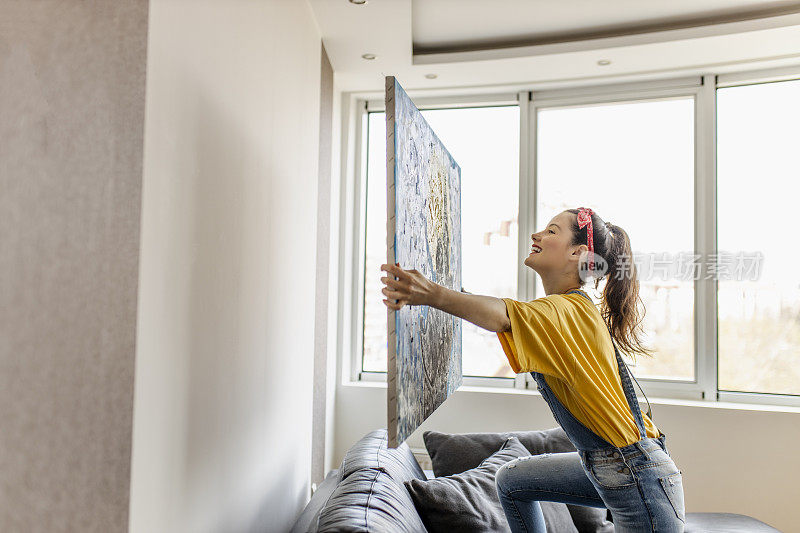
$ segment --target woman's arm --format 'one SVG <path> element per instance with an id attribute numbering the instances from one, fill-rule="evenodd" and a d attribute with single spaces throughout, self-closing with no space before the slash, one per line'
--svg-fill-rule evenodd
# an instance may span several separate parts
<path id="1" fill-rule="evenodd" d="M 490 331 L 510 331 L 511 327 L 505 304 L 502 299 L 489 296 L 471 294 L 452 290 L 432 282 L 415 270 L 404 270 L 398 266 L 385 264 L 380 267 L 393 276 L 380 278 L 386 286 L 381 290 L 390 300 L 382 300 L 387 307 L 397 310 L 406 305 L 429 305 L 466 320 Z"/>
<path id="2" fill-rule="evenodd" d="M 430 305 L 446 312 L 462 318 L 492 332 L 510 331 L 511 325 L 507 312 L 505 303 L 502 299 L 490 296 L 458 292 L 436 284 L 436 298 Z"/>

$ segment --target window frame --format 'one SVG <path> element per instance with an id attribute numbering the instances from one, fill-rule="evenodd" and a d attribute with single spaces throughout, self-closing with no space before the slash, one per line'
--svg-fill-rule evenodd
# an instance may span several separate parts
<path id="1" fill-rule="evenodd" d="M 350 353 L 350 381 L 386 382 L 386 372 L 366 371 L 362 370 L 363 346 L 364 287 L 365 249 L 365 233 L 362 229 L 359 236 L 359 246 L 352 249 L 351 265 L 358 265 L 353 271 L 352 285 L 354 289 L 350 299 L 351 308 L 355 310 L 354 315 L 351 343 L 354 348 Z M 368 146 L 368 115 L 372 112 L 385 112 L 385 102 L 382 95 L 378 97 L 356 99 L 355 135 L 357 146 L 364 155 L 355 157 L 359 161 L 357 185 L 353 192 L 358 201 L 358 210 L 359 228 L 365 229 L 366 213 L 366 190 Z M 423 110 L 486 107 L 518 105 L 523 92 L 499 92 L 489 94 L 442 96 L 415 97 L 414 102 L 418 109 Z M 518 375 L 512 378 L 469 376 L 463 376 L 463 385 L 485 387 L 526 389 L 526 375 Z M 523 257 L 519 257 L 518 263 L 520 267 Z M 517 298 L 521 297 L 518 290 Z M 522 121 L 520 125 L 522 131 Z"/>
<path id="2" fill-rule="evenodd" d="M 717 252 L 716 156 L 716 92 L 718 88 L 800 79 L 800 65 L 794 66 L 606 84 L 544 89 L 516 86 L 514 91 L 471 94 L 455 90 L 450 95 L 437 91 L 413 91 L 415 103 L 420 110 L 507 105 L 518 105 L 520 118 L 518 285 L 517 298 L 524 301 L 536 298 L 534 273 L 523 264 L 527 241 L 535 220 L 537 177 L 536 173 L 537 125 L 538 110 L 555 107 L 655 100 L 673 97 L 690 97 L 694 99 L 695 166 L 694 179 L 694 252 L 705 257 Z M 346 375 L 350 382 L 386 383 L 386 372 L 362 371 L 363 341 L 366 181 L 367 141 L 367 118 L 369 112 L 384 111 L 383 93 L 377 92 L 343 94 L 342 167 L 340 237 L 345 245 L 340 249 L 339 268 L 342 273 L 339 294 L 339 333 L 345 333 L 338 344 L 343 379 Z M 768 393 L 723 391 L 718 389 L 717 280 L 705 279 L 705 265 L 698 279 L 694 280 L 695 381 L 659 379 L 636 377 L 646 395 L 670 399 L 800 407 L 800 396 Z M 528 373 L 511 378 L 464 376 L 464 386 L 537 390 L 536 383 Z"/>
<path id="3" fill-rule="evenodd" d="M 716 89 L 749 85 L 796 80 L 800 80 L 800 65 L 792 65 L 790 66 L 756 69 L 720 74 L 716 76 Z M 717 390 L 717 400 L 721 402 L 733 402 L 746 404 L 800 407 L 800 395 L 730 391 Z M 714 147 L 716 151 L 716 126 L 713 131 Z M 716 104 L 713 111 L 716 120 Z M 716 216 L 716 201 L 713 208 Z M 716 97 L 716 90 L 713 95 Z M 716 163 L 716 153 L 714 162 Z"/>
<path id="4" fill-rule="evenodd" d="M 692 76 L 663 80 L 609 85 L 601 88 L 584 87 L 564 90 L 533 91 L 530 114 L 531 118 L 530 131 L 533 138 L 531 160 L 531 182 L 533 186 L 532 215 L 536 217 L 536 189 L 538 182 L 535 163 L 538 131 L 536 123 L 539 109 L 577 106 L 602 105 L 618 102 L 638 102 L 655 101 L 670 98 L 692 98 L 694 102 L 695 163 L 694 170 L 694 253 L 706 255 L 714 253 L 716 229 L 713 225 L 713 215 L 700 218 L 696 215 L 701 212 L 708 214 L 709 210 L 701 210 L 700 206 L 715 198 L 713 189 L 715 172 L 708 165 L 709 160 L 713 160 L 713 155 L 708 153 L 708 144 L 701 141 L 712 127 L 713 118 L 700 109 L 708 108 L 708 88 L 714 86 L 713 76 Z M 716 280 L 703 280 L 704 274 L 694 281 L 694 381 L 637 377 L 637 381 L 644 391 L 654 396 L 679 399 L 702 400 L 716 395 L 716 357 L 709 358 L 708 354 L 716 353 L 716 319 L 700 323 L 708 314 L 709 298 L 716 298 Z M 532 272 L 528 284 L 534 285 Z M 535 291 L 531 290 L 531 298 L 537 298 Z"/>

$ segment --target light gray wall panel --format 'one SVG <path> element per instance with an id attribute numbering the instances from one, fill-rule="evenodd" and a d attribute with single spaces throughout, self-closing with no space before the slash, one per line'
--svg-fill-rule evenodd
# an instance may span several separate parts
<path id="1" fill-rule="evenodd" d="M 0 1 L 0 311 L 0 531 L 127 531 L 128 516 L 143 142 L 148 2 L 143 0 L 109 1 Z"/>

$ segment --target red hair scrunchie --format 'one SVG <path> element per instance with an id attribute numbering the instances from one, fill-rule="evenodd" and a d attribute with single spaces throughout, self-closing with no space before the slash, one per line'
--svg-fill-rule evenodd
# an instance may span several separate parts
<path id="1" fill-rule="evenodd" d="M 587 231 L 587 242 L 590 253 L 589 269 L 594 271 L 594 259 L 593 236 L 592 215 L 594 212 L 589 208 L 580 207 L 578 212 L 577 219 L 579 229 L 588 226 Z"/>

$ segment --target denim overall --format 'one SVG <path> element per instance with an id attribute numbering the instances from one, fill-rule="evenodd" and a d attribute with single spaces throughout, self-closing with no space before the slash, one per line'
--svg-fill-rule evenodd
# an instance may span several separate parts
<path id="1" fill-rule="evenodd" d="M 666 449 L 664 432 L 657 438 L 647 437 L 643 419 L 627 366 L 614 346 L 623 391 L 638 428 L 639 440 L 627 446 L 616 447 L 596 434 L 575 418 L 557 398 L 540 372 L 530 372 L 553 415 L 577 450 L 569 453 L 549 453 L 518 458 L 502 466 L 496 476 L 497 491 L 512 532 L 547 532 L 539 501 L 554 501 L 577 505 L 606 508 L 611 511 L 616 532 L 683 532 L 685 520 L 684 499 L 681 473 Z"/>

